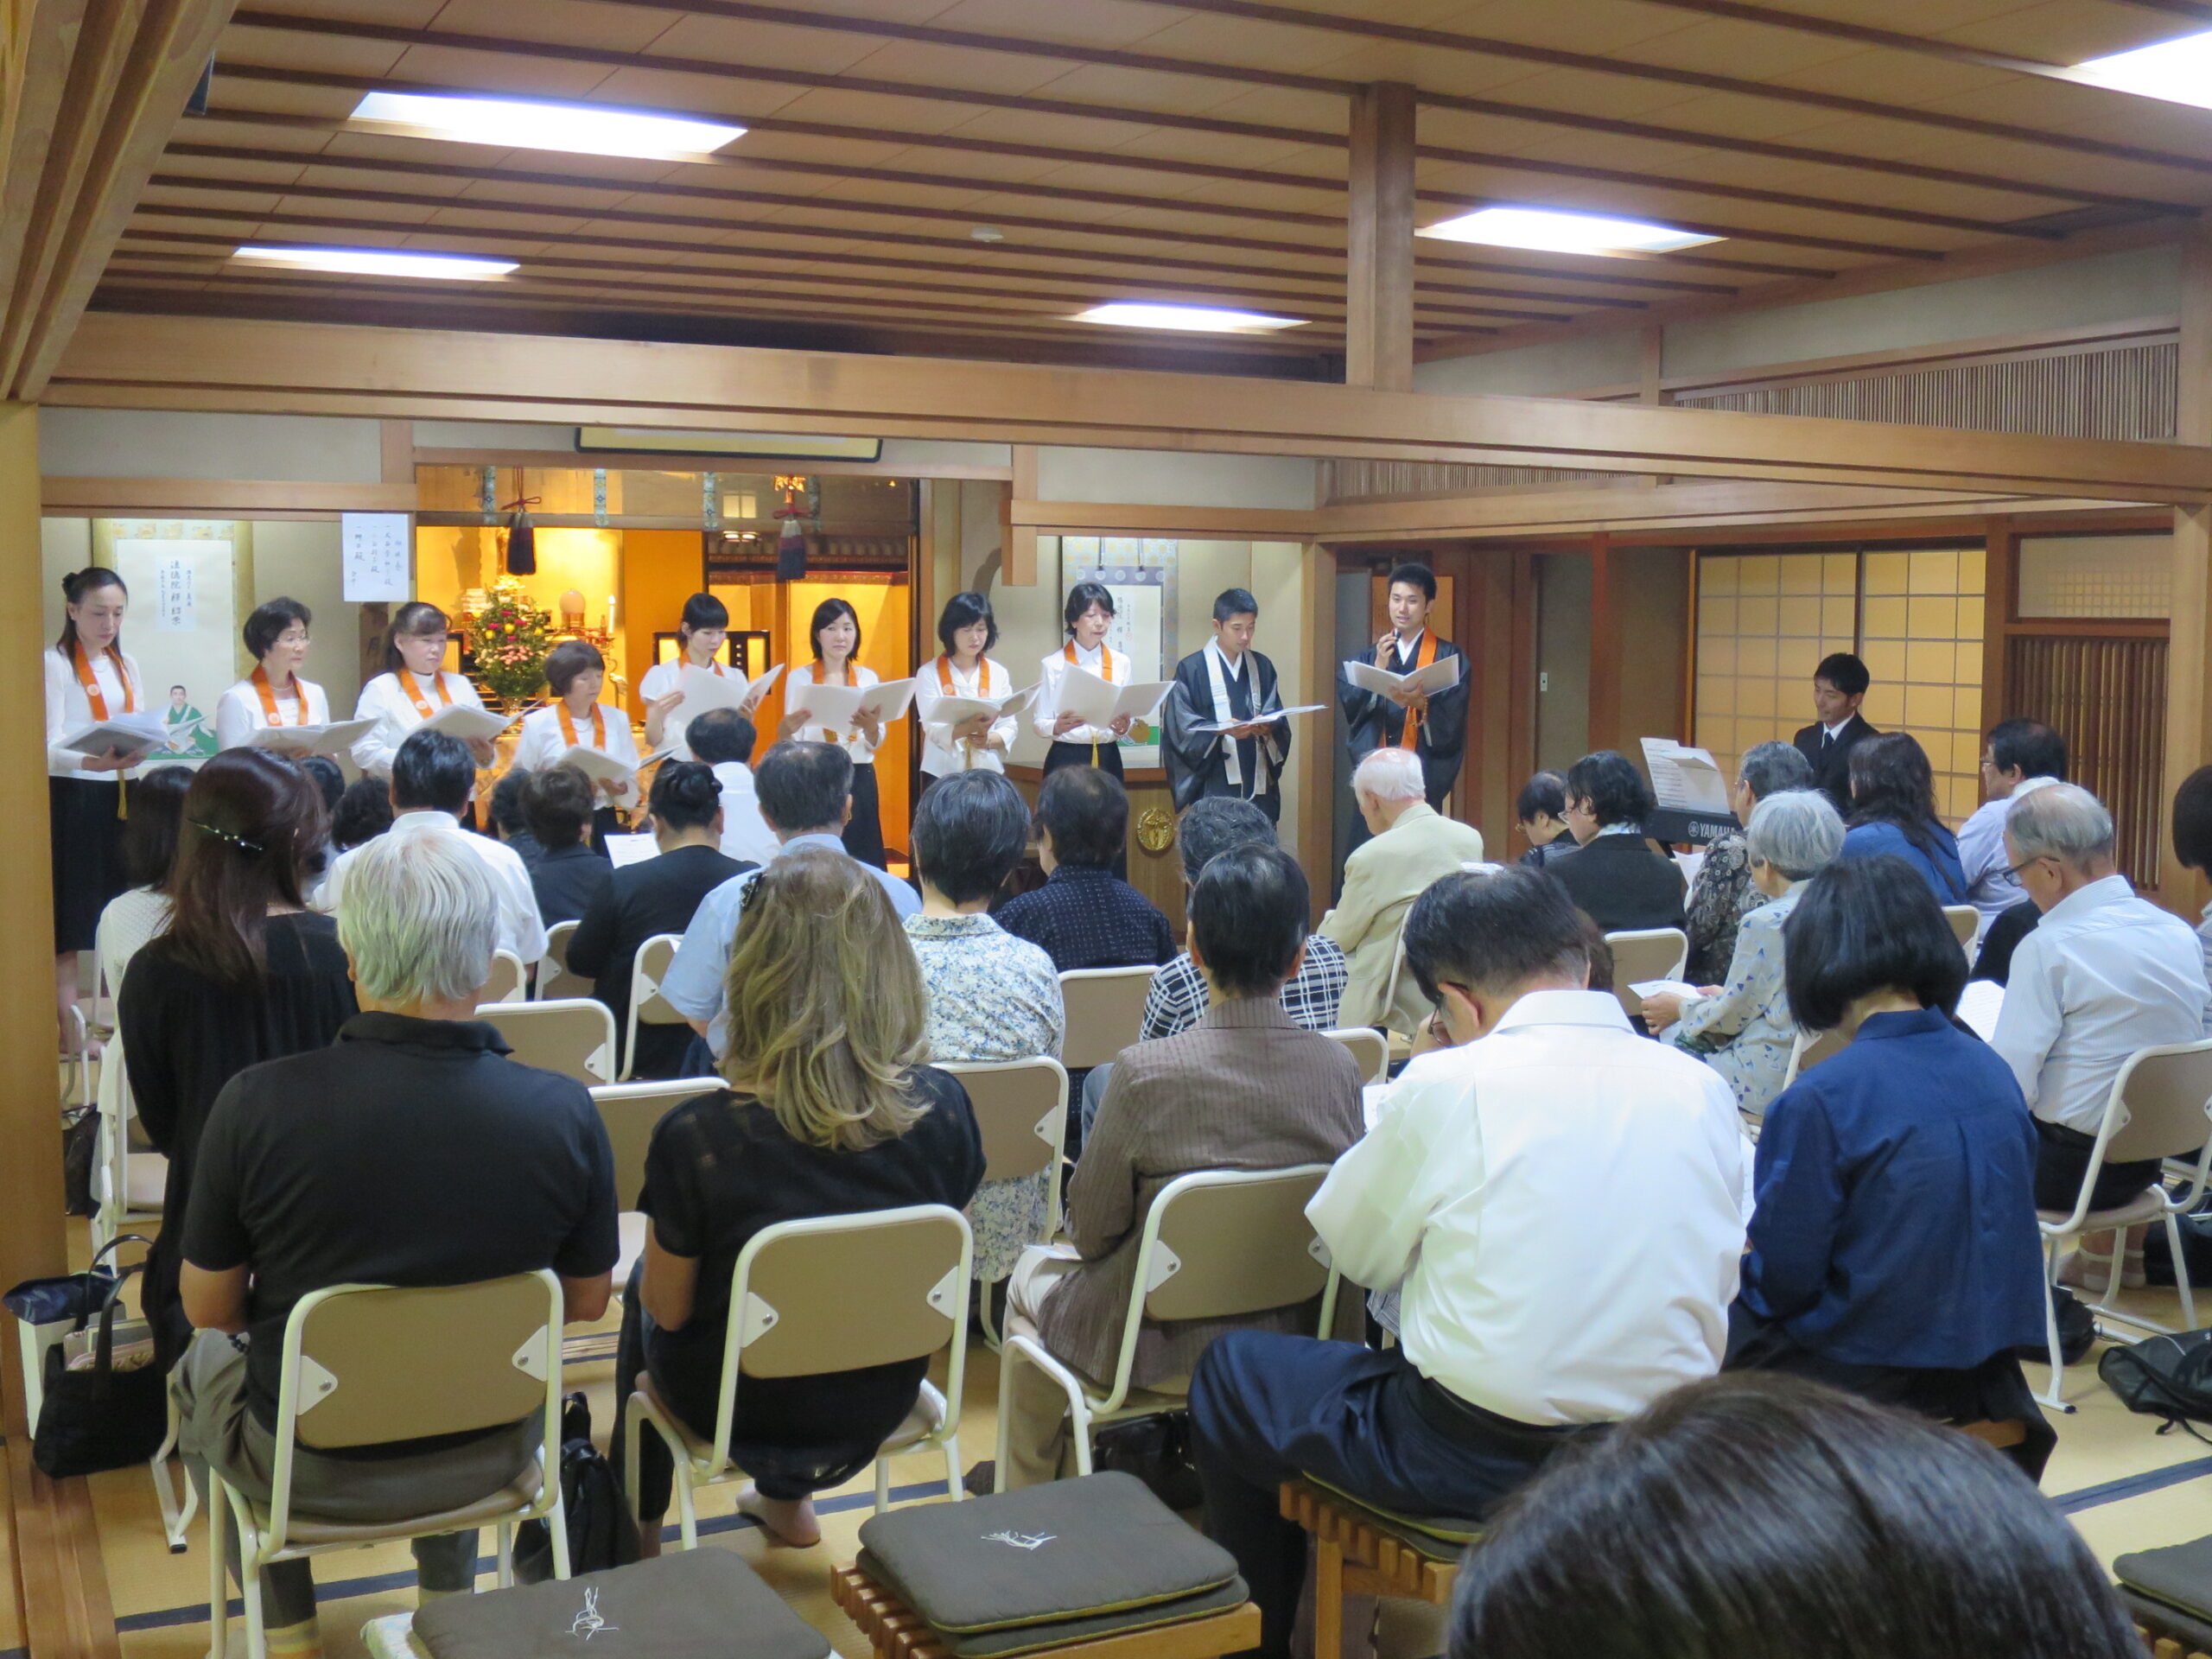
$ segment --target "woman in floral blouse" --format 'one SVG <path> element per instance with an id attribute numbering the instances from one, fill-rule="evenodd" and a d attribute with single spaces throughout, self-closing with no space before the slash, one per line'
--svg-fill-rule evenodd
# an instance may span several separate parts
<path id="1" fill-rule="evenodd" d="M 1766 902 L 1766 897 L 1752 886 L 1744 832 L 1733 830 L 1708 844 L 1688 907 L 1688 957 L 1686 975 L 1694 984 L 1716 981 L 1726 972 L 1743 918 Z M 1774 794 L 1814 787 L 1811 763 L 1789 742 L 1770 741 L 1756 745 L 1742 756 L 1732 804 L 1739 823 L 1747 823 L 1758 803 Z"/>
<path id="2" fill-rule="evenodd" d="M 924 907 L 904 924 L 918 960 L 928 1001 L 926 1035 L 931 1064 L 1004 1061 L 1061 1054 L 1065 1020 L 1057 972 L 1042 948 L 1007 934 L 987 913 L 988 905 L 1024 853 L 1030 815 L 1015 787 L 997 772 L 977 770 L 943 776 L 922 795 L 912 824 L 912 846 Z M 1023 1247 L 1043 1240 L 1053 1167 L 1031 1177 L 984 1183 L 966 1211 L 975 1238 L 974 1275 L 985 1287 L 1007 1277 Z"/>
<path id="3" fill-rule="evenodd" d="M 1772 794 L 1752 812 L 1745 836 L 1752 886 L 1765 900 L 1741 921 L 1726 985 L 1708 987 L 1693 1001 L 1660 995 L 1644 999 L 1645 1018 L 1656 1032 L 1674 1024 L 1670 1035 L 1676 1046 L 1703 1058 L 1730 1082 L 1744 1115 L 1757 1119 L 1783 1088 L 1797 1030 L 1784 990 L 1783 926 L 1804 884 L 1834 860 L 1842 845 L 1843 826 L 1831 803 L 1816 791 L 1806 790 Z"/>

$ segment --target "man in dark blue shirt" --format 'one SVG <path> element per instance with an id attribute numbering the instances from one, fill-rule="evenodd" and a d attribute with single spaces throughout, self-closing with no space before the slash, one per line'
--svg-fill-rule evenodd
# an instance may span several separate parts
<path id="1" fill-rule="evenodd" d="M 1098 767 L 1065 767 L 1048 777 L 1041 788 L 1037 814 L 1046 886 L 1007 902 L 994 917 L 1004 931 L 1043 947 L 1061 973 L 1084 969 L 1165 964 L 1179 953 L 1169 924 L 1160 910 L 1111 871 L 1122 855 L 1128 819 L 1128 795 L 1119 779 Z"/>

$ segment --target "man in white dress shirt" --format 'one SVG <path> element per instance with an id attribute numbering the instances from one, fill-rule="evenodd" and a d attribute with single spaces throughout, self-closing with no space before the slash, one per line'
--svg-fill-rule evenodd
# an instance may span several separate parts
<path id="1" fill-rule="evenodd" d="M 1348 1282 L 1401 1291 L 1401 1346 L 1387 1352 L 1307 1338 L 1236 1332 L 1217 1338 L 1197 1364 L 1189 1398 L 1210 1533 L 1232 1552 L 1262 1614 L 1262 1655 L 1285 1656 L 1306 1561 L 1304 1535 L 1277 1515 L 1278 1483 L 1301 1471 L 1395 1514 L 1483 1517 L 1580 1429 L 1630 1417 L 1670 1389 L 1719 1370 L 1745 1237 L 1745 1145 L 1729 1085 L 1700 1061 L 1636 1035 L 1612 995 L 1591 991 L 1584 925 L 1564 887 L 1547 872 L 1521 868 L 1444 876 L 1417 900 L 1404 927 L 1407 959 L 1456 1046 L 1420 1056 L 1407 1068 L 1366 1137 L 1340 1159 L 1306 1212 Z"/>
<path id="2" fill-rule="evenodd" d="M 2039 788 L 2067 779 L 2067 753 L 2063 738 L 2048 725 L 2025 718 L 2002 721 L 1989 732 L 1980 762 L 1980 775 L 1988 799 L 1968 817 L 1957 832 L 1957 848 L 1970 901 L 1981 913 L 1983 931 L 1994 918 L 2026 899 L 2004 842 L 2005 822 L 2012 804 Z"/>
<path id="3" fill-rule="evenodd" d="M 720 785 L 723 826 L 720 849 L 725 856 L 763 866 L 776 855 L 781 842 L 761 813 L 750 764 L 757 734 L 751 721 L 734 710 L 717 708 L 693 719 L 685 728 L 685 741 L 694 758 L 709 766 Z"/>
<path id="4" fill-rule="evenodd" d="M 2006 817 L 2005 836 L 2013 872 L 2044 915 L 2014 953 L 1993 1045 L 2013 1070 L 2042 1138 L 2035 1199 L 2039 1210 L 2072 1212 L 2113 1083 L 2127 1058 L 2142 1047 L 2194 1041 L 2205 1033 L 2208 992 L 2202 950 L 2188 923 L 2136 896 L 2127 878 L 2115 872 L 2113 819 L 2094 796 L 2073 784 L 2054 784 L 2015 799 Z M 2157 1179 L 2160 1163 L 2156 1159 L 2103 1165 L 2090 1202 L 2093 1211 L 2125 1205 Z M 2193 1145 L 2166 1149 L 2171 1154 L 2196 1150 Z"/>
<path id="5" fill-rule="evenodd" d="M 475 765 L 468 745 L 448 734 L 418 729 L 407 736 L 394 754 L 391 770 L 391 798 L 396 817 L 385 835 L 404 838 L 422 835 L 454 836 L 486 865 L 499 903 L 498 948 L 513 952 L 525 966 L 542 959 L 547 948 L 544 929 L 531 877 L 519 855 L 499 840 L 464 829 L 458 820 L 474 799 Z M 313 900 L 315 910 L 334 913 L 342 910 L 344 881 L 348 865 L 359 848 L 340 855 Z"/>

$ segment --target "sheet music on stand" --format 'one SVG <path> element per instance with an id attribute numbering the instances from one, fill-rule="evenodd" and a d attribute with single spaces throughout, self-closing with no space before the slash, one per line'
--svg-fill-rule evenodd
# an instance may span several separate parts
<path id="1" fill-rule="evenodd" d="M 1670 739 L 1647 737 L 1640 740 L 1658 809 L 1644 826 L 1652 837 L 1668 843 L 1683 842 L 1701 845 L 1739 826 L 1731 807 L 1727 779 L 1708 751 L 1684 746 Z"/>

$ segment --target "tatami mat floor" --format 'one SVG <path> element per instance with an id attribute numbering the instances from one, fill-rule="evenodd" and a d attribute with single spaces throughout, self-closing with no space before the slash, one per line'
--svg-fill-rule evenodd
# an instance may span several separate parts
<path id="1" fill-rule="evenodd" d="M 2094 1361 L 2068 1369 L 2067 1395 L 2078 1409 L 2053 1419 L 2060 1439 L 2043 1487 L 2067 1512 L 2100 1559 L 2212 1532 L 2212 1446 L 2180 1433 L 2160 1435 L 2154 1420 L 2129 1414 L 2096 1379 Z M 111 1592 L 125 1659 L 197 1659 L 206 1653 L 207 1577 L 202 1525 L 183 1554 L 167 1553 L 150 1480 L 143 1467 L 95 1477 L 92 1484 Z M 736 1551 L 844 1656 L 864 1656 L 868 1647 L 829 1598 L 829 1571 L 856 1553 L 858 1528 L 872 1510 L 872 1479 L 867 1474 L 823 1501 L 823 1545 L 810 1550 L 769 1549 L 758 1529 L 734 1513 L 734 1486 L 719 1487 L 700 1497 L 704 1546 Z M 325 1555 L 316 1562 L 326 1650 L 332 1659 L 351 1659 L 361 1650 L 358 1632 L 366 1620 L 413 1607 L 411 1559 L 404 1544 Z M 965 1391 L 962 1459 L 969 1465 L 992 1454 L 997 1381 L 995 1357 L 977 1339 L 971 1349 Z M 570 1364 L 569 1382 L 589 1396 L 595 1431 L 603 1446 L 613 1422 L 613 1368 L 611 1357 Z M 893 1491 L 900 1501 L 943 1501 L 942 1459 L 923 1455 L 893 1461 Z M 2169 1325 L 2179 1324 L 2179 1299 L 2170 1288 L 2125 1293 L 2123 1305 Z M 0 1659 L 21 1641 L 0 1623 Z M 2031 1387 L 2043 1387 L 2044 1367 L 2027 1367 Z M 595 1330 L 612 1334 L 618 1321 L 612 1316 Z M 479 1588 L 492 1587 L 488 1563 Z M 2212 1323 L 2212 1303 L 2199 1316 Z"/>

